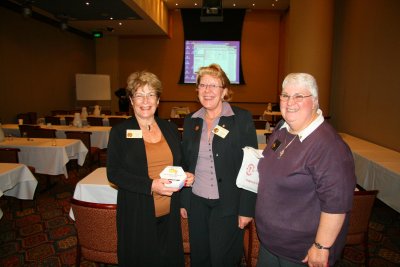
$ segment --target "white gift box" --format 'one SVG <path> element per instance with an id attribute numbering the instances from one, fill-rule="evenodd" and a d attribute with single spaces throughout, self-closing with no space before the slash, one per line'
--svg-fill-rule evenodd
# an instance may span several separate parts
<path id="1" fill-rule="evenodd" d="M 175 188 L 177 188 L 181 189 L 184 185 L 185 181 L 187 177 L 184 171 L 181 167 L 177 166 L 168 166 L 160 173 L 160 177 L 164 179 L 167 179 L 172 182 L 169 184 L 165 184 L 166 187 Z"/>

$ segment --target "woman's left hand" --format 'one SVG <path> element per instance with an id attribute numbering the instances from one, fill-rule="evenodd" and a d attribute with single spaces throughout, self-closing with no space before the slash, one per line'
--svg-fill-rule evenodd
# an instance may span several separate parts
<path id="1" fill-rule="evenodd" d="M 308 251 L 307 255 L 302 261 L 303 263 L 307 263 L 309 267 L 328 267 L 329 250 L 321 249 L 317 249 L 313 244 Z"/>
<path id="2" fill-rule="evenodd" d="M 238 216 L 238 226 L 240 229 L 244 229 L 253 219 L 252 217 Z"/>
<path id="3" fill-rule="evenodd" d="M 185 185 L 183 186 L 187 187 L 191 187 L 193 185 L 195 177 L 194 174 L 187 172 L 185 172 L 185 173 L 187 177 L 185 183 Z"/>

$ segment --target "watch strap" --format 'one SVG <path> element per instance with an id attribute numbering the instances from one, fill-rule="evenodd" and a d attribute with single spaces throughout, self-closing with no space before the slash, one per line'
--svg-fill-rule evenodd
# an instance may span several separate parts
<path id="1" fill-rule="evenodd" d="M 325 247 L 320 244 L 321 243 L 315 242 L 314 241 L 314 246 L 319 249 L 324 249 L 328 250 L 331 248 L 329 247 Z"/>

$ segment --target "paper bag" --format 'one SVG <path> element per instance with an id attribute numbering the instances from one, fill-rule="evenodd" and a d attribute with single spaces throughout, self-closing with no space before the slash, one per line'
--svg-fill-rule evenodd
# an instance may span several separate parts
<path id="1" fill-rule="evenodd" d="M 242 164 L 237 177 L 236 183 L 237 187 L 257 193 L 258 189 L 259 177 L 258 168 L 257 170 L 258 163 L 260 158 L 263 158 L 262 151 L 264 150 L 261 150 L 246 146 L 246 147 L 242 148 L 244 153 L 243 154 L 243 159 Z"/>

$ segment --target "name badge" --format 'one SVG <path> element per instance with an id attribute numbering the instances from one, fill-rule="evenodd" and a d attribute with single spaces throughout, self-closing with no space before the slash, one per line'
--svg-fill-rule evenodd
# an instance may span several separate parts
<path id="1" fill-rule="evenodd" d="M 213 133 L 217 135 L 222 138 L 225 138 L 226 136 L 229 132 L 230 131 L 218 125 L 213 129 Z"/>
<path id="2" fill-rule="evenodd" d="M 128 129 L 126 131 L 126 138 L 140 138 L 144 137 L 142 135 L 142 130 L 138 130 Z"/>
<path id="3" fill-rule="evenodd" d="M 274 152 L 275 151 L 280 147 L 281 143 L 281 141 L 280 140 L 277 140 L 272 144 L 271 148 Z"/>

